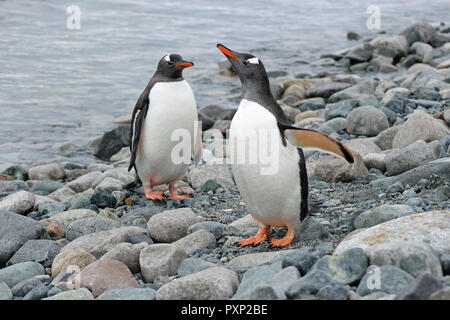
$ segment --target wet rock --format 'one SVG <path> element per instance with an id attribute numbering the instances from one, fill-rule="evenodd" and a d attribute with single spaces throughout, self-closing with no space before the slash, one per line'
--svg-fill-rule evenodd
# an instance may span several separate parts
<path id="1" fill-rule="evenodd" d="M 0 267 L 3 267 L 5 264 L 14 254 L 18 250 L 29 240 L 34 239 L 48 239 L 48 235 L 44 226 L 38 222 L 30 218 L 14 213 L 0 210 Z"/>
<path id="2" fill-rule="evenodd" d="M 113 248 L 119 243 L 128 241 L 128 236 L 135 234 L 146 234 L 146 230 L 138 227 L 131 226 L 127 226 L 109 230 L 96 232 L 91 234 L 85 235 L 77 238 L 65 246 L 62 250 L 64 251 L 69 249 L 80 248 L 84 249 L 98 258 Z"/>
<path id="3" fill-rule="evenodd" d="M 54 241 L 48 240 L 28 240 L 12 257 L 6 264 L 8 266 L 19 263 L 29 261 L 33 261 L 37 262 L 41 264 L 46 268 L 50 267 L 54 258 L 59 252 L 63 246 L 63 245 Z"/>
<path id="4" fill-rule="evenodd" d="M 401 32 L 402 35 L 405 36 L 407 40 L 410 45 L 416 42 L 423 42 L 428 43 L 432 42 L 432 41 L 436 35 L 436 31 L 430 24 L 422 22 L 418 22 L 408 27 Z"/>
<path id="5" fill-rule="evenodd" d="M 18 191 L 18 192 L 11 194 L 0 200 L 0 210 L 5 210 L 20 214 L 23 214 L 33 208 L 35 200 L 35 195 L 27 191 Z"/>
<path id="6" fill-rule="evenodd" d="M 108 289 L 127 287 L 137 287 L 138 283 L 134 278 L 132 274 L 126 265 L 118 260 L 110 259 L 102 259 L 92 263 L 82 270 L 79 275 L 80 286 L 89 289 L 96 298 Z"/>
<path id="7" fill-rule="evenodd" d="M 119 126 L 119 127 L 105 133 L 102 137 L 96 149 L 95 156 L 102 160 L 106 161 L 110 160 L 110 157 L 117 153 L 124 147 L 129 146 L 130 126 Z"/>
<path id="8" fill-rule="evenodd" d="M 130 269 L 133 274 L 140 271 L 139 259 L 140 253 L 149 244 L 145 243 L 131 244 L 132 243 L 120 243 L 103 255 L 101 259 L 114 259 L 122 262 Z"/>
<path id="9" fill-rule="evenodd" d="M 385 222 L 361 231 L 357 233 L 353 233 L 344 238 L 335 250 L 335 255 L 350 248 L 359 247 L 363 249 L 368 254 L 379 245 L 395 241 L 399 241 L 407 243 L 412 242 L 425 243 L 429 245 L 435 250 L 445 253 L 450 252 L 450 247 L 448 241 L 446 241 L 448 232 L 450 228 L 450 211 L 445 210 L 439 211 L 429 211 L 421 213 L 409 215 Z"/>
<path id="10" fill-rule="evenodd" d="M 421 273 L 430 273 L 439 276 L 443 275 L 439 259 L 428 245 L 420 243 L 411 243 L 397 242 L 393 241 L 385 244 L 379 245 L 370 253 L 370 264 L 381 266 L 382 265 L 393 265 L 404 270 L 414 277 L 418 277 Z"/>
<path id="11" fill-rule="evenodd" d="M 97 259 L 91 254 L 83 249 L 79 248 L 75 248 L 73 249 L 65 250 L 56 255 L 53 261 L 51 269 L 53 279 L 57 276 L 62 272 L 69 271 L 75 269 L 80 271 Z"/>
<path id="12" fill-rule="evenodd" d="M 126 288 L 115 288 L 107 290 L 100 295 L 97 299 L 100 300 L 156 300 L 156 290 L 149 288 L 138 288 L 128 287 Z"/>
<path id="13" fill-rule="evenodd" d="M 443 120 L 436 119 L 424 112 L 414 112 L 408 119 L 399 129 L 393 140 L 392 148 L 403 148 L 418 140 L 423 140 L 426 142 L 430 142 L 434 140 L 438 140 L 443 137 L 450 134 L 450 129 Z"/>
<path id="14" fill-rule="evenodd" d="M 327 274 L 319 270 L 314 270 L 316 271 L 311 271 L 303 277 L 298 280 L 294 283 L 287 289 L 285 293 L 287 297 L 293 299 L 297 299 L 301 298 L 306 295 L 315 295 L 319 290 L 328 285 L 331 285 L 335 283 Z"/>
<path id="15" fill-rule="evenodd" d="M 175 275 L 182 261 L 188 257 L 184 251 L 173 245 L 169 244 L 154 244 L 146 247 L 140 253 L 139 261 L 141 272 L 145 280 L 145 282 L 150 283 L 154 282 L 157 277 L 162 276 L 170 276 Z"/>
<path id="16" fill-rule="evenodd" d="M 78 219 L 70 223 L 67 227 L 66 231 L 65 238 L 70 241 L 82 236 L 100 231 L 110 230 L 118 226 L 117 222 L 113 220 L 100 217 L 96 216 L 91 217 Z"/>
<path id="17" fill-rule="evenodd" d="M 365 228 L 369 228 L 384 222 L 404 216 L 409 214 L 414 213 L 413 209 L 406 205 L 381 205 L 381 206 L 365 211 L 358 216 L 354 221 L 354 225 L 356 229 Z"/>
<path id="18" fill-rule="evenodd" d="M 401 35 L 384 35 L 377 37 L 370 42 L 371 45 L 376 46 L 382 46 L 387 47 L 393 49 L 397 51 L 399 56 L 404 56 L 408 54 L 409 50 L 409 44 L 407 38 Z"/>
<path id="19" fill-rule="evenodd" d="M 307 97 L 317 97 L 328 98 L 335 93 L 345 89 L 351 86 L 353 84 L 348 83 L 338 82 L 325 82 L 327 83 L 314 84 L 310 87 L 307 89 L 306 94 Z"/>
<path id="20" fill-rule="evenodd" d="M 45 165 L 40 165 L 33 167 L 28 170 L 28 176 L 30 180 L 59 180 L 63 179 L 66 175 L 66 173 L 62 165 L 58 164 L 43 164 Z"/>
<path id="21" fill-rule="evenodd" d="M 29 262 L 23 262 L 19 263 L 0 269 L 0 282 L 4 282 L 8 287 L 13 288 L 15 285 L 24 280 L 38 275 L 45 275 L 45 270 L 43 266 L 36 262 L 27 261 Z"/>
<path id="22" fill-rule="evenodd" d="M 179 208 L 181 209 L 167 210 L 153 215 L 149 220 L 147 226 L 149 236 L 153 239 L 159 242 L 173 242 L 186 236 L 188 228 L 199 221 L 199 219 L 191 209 L 187 208 Z"/>
<path id="23" fill-rule="evenodd" d="M 210 232 L 201 228 L 200 230 L 194 232 L 172 243 L 176 246 L 186 252 L 189 256 L 193 255 L 196 250 L 203 248 L 212 247 L 216 247 L 216 239 L 214 235 Z"/>
<path id="24" fill-rule="evenodd" d="M 439 142 L 440 141 L 433 141 L 426 144 L 417 142 L 403 149 L 395 149 L 385 156 L 386 171 L 389 176 L 396 175 L 412 169 L 433 160 L 438 159 L 444 156 L 444 152 Z"/>
<path id="25" fill-rule="evenodd" d="M 239 285 L 238 275 L 234 271 L 221 267 L 214 267 L 174 280 L 162 286 L 157 292 L 157 300 L 205 300 L 231 298 L 236 291 Z"/>
<path id="26" fill-rule="evenodd" d="M 383 266 L 374 268 L 365 275 L 361 280 L 358 286 L 356 291 L 360 296 L 364 296 L 376 292 L 382 292 L 392 294 L 398 294 L 414 280 L 414 278 L 406 272 L 394 266 L 388 265 Z"/>
<path id="27" fill-rule="evenodd" d="M 192 169 L 188 174 L 188 179 L 191 185 L 194 189 L 198 189 L 207 181 L 214 178 L 217 182 L 223 186 L 234 185 L 234 182 L 229 169 L 228 165 L 224 164 L 215 164 L 213 165 L 205 165 Z"/>
<path id="28" fill-rule="evenodd" d="M 84 288 L 80 288 L 78 289 L 70 290 L 59 293 L 50 297 L 45 298 L 42 300 L 94 300 L 94 298 L 92 294 L 88 289 Z"/>
<path id="29" fill-rule="evenodd" d="M 356 108 L 349 113 L 347 117 L 347 132 L 358 135 L 372 136 L 376 136 L 381 132 L 389 127 L 388 119 L 384 113 L 378 109 L 372 106 L 362 106 Z"/>
<path id="30" fill-rule="evenodd" d="M 370 60 L 372 56 L 373 47 L 371 46 L 366 44 L 366 45 L 357 46 L 351 49 L 344 57 L 348 59 L 353 63 L 358 63 L 365 62 Z"/>

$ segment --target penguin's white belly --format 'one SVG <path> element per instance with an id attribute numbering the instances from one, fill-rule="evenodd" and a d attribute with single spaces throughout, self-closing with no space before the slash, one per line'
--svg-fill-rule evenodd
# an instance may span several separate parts
<path id="1" fill-rule="evenodd" d="M 237 185 L 249 212 L 261 225 L 282 226 L 295 226 L 299 220 L 300 212 L 300 190 L 299 157 L 297 148 L 288 142 L 286 148 L 282 143 L 275 117 L 265 108 L 254 102 L 243 100 L 232 121 L 230 129 L 230 143 L 235 153 L 232 167 Z M 239 151 L 243 151 L 243 144 L 248 155 L 243 164 L 239 157 Z M 255 141 L 256 134 L 257 147 L 247 148 L 250 137 Z M 251 154 L 259 153 L 256 160 L 250 160 Z M 267 141 L 271 141 L 273 148 L 267 148 Z M 273 135 L 270 139 L 269 134 Z"/>
<path id="2" fill-rule="evenodd" d="M 136 166 L 139 177 L 144 185 L 150 184 L 154 186 L 159 184 L 172 182 L 181 178 L 185 173 L 190 161 L 194 140 L 194 122 L 198 120 L 197 108 L 195 98 L 189 85 L 185 80 L 174 82 L 162 82 L 156 83 L 150 91 L 149 98 L 150 102 L 147 115 L 143 124 L 136 160 Z M 187 149 L 182 149 L 187 153 L 182 157 L 188 161 L 180 161 L 182 159 L 177 152 L 173 153 L 174 148 L 179 148 L 180 142 L 179 129 L 183 130 L 188 133 L 189 143 L 183 144 L 191 148 Z"/>

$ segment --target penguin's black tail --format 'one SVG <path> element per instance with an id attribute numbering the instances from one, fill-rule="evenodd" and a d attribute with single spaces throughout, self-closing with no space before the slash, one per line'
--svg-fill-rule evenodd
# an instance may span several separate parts
<path id="1" fill-rule="evenodd" d="M 127 190 L 134 190 L 140 187 L 141 185 L 142 187 L 142 183 L 138 177 L 137 176 L 135 180 L 124 187 Z"/>

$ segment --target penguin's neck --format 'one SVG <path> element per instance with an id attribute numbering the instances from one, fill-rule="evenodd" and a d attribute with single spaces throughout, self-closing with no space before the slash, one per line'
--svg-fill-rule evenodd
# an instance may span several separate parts
<path id="1" fill-rule="evenodd" d="M 264 107 L 271 105 L 276 101 L 272 95 L 270 90 L 270 86 L 268 78 L 265 78 L 258 81 L 252 80 L 243 80 L 241 79 L 243 91 L 242 98 L 259 104 Z"/>

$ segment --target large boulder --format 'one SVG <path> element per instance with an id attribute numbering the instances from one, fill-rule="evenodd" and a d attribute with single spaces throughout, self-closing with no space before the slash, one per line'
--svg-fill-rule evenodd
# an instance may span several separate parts
<path id="1" fill-rule="evenodd" d="M 119 126 L 119 127 L 105 133 L 102 137 L 95 153 L 95 156 L 105 161 L 109 161 L 111 156 L 112 156 L 118 152 L 124 147 L 129 146 L 130 142 L 130 130 L 131 130 L 130 126 Z"/>
<path id="2" fill-rule="evenodd" d="M 347 117 L 347 132 L 352 134 L 370 136 L 376 136 L 381 132 L 389 127 L 389 123 L 386 115 L 380 110 L 372 106 L 363 106 L 356 108 L 349 113 Z"/>

